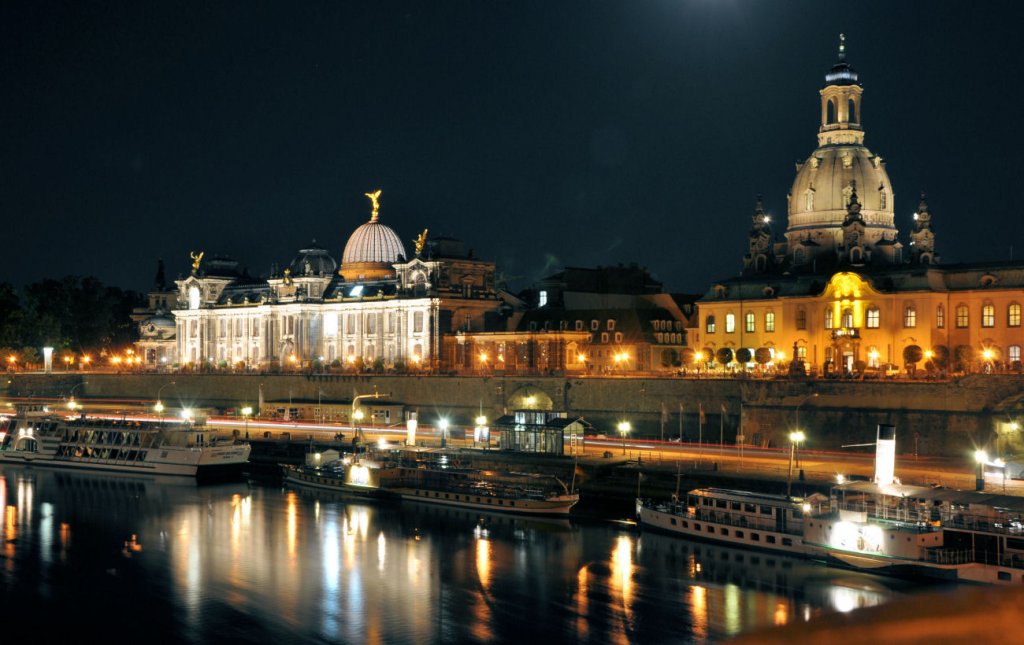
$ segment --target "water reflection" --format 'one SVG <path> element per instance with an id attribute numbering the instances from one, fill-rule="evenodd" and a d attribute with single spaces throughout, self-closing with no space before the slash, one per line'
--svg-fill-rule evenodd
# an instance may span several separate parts
<path id="1" fill-rule="evenodd" d="M 388 641 L 595 640 L 617 642 L 716 641 L 760 626 L 804 620 L 825 612 L 846 611 L 883 602 L 909 588 L 865 575 L 839 572 L 789 558 L 692 543 L 667 535 L 630 532 L 609 524 L 577 525 L 566 520 L 514 517 L 426 505 L 374 505 L 331 496 L 242 483 L 201 487 L 190 481 L 70 474 L 0 466 L 0 503 L 3 587 L 28 618 L 44 619 L 57 609 L 77 637 L 103 634 L 98 615 L 108 615 L 110 606 L 126 607 L 123 630 L 155 630 L 167 639 L 267 641 L 277 639 L 339 642 Z"/>

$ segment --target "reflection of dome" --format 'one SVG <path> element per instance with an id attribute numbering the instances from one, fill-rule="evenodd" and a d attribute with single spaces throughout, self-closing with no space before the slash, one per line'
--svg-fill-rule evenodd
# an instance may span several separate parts
<path id="1" fill-rule="evenodd" d="M 338 267 L 337 263 L 329 254 L 327 250 L 316 246 L 315 239 L 309 248 L 302 249 L 289 266 L 293 277 L 312 275 L 324 275 L 329 276 L 334 274 Z"/>
<path id="2" fill-rule="evenodd" d="M 378 279 L 391 277 L 395 274 L 392 265 L 399 261 L 399 256 L 405 257 L 405 250 L 397 234 L 389 227 L 380 223 L 375 216 L 370 221 L 357 228 L 350 237 L 345 247 L 340 274 L 348 281 L 363 279 Z"/>

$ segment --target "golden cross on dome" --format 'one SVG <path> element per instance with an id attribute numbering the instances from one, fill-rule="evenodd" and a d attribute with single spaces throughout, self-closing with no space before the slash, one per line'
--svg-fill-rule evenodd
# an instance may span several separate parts
<path id="1" fill-rule="evenodd" d="M 379 189 L 374 192 L 364 194 L 372 201 L 372 207 L 371 222 L 377 222 L 379 215 L 379 198 L 383 190 Z"/>

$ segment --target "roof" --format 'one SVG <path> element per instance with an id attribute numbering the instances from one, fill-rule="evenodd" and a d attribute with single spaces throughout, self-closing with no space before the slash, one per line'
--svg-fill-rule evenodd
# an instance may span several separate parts
<path id="1" fill-rule="evenodd" d="M 941 501 L 959 504 L 969 504 L 1011 509 L 1024 511 L 1024 497 L 1019 496 L 973 491 L 964 491 L 939 488 L 893 484 L 889 486 L 880 486 L 872 482 L 852 482 L 836 486 L 836 490 L 851 491 L 868 494 L 880 494 L 895 497 L 907 497 Z"/>

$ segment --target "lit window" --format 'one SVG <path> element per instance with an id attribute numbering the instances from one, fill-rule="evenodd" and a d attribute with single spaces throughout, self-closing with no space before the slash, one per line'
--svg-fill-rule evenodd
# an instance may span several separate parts
<path id="1" fill-rule="evenodd" d="M 876 307 L 872 307 L 867 310 L 866 315 L 866 327 L 869 328 L 876 329 L 880 327 L 880 310 Z"/>
<path id="2" fill-rule="evenodd" d="M 716 329 L 716 321 L 714 315 L 708 315 L 706 319 L 706 333 L 715 333 Z"/>
<path id="3" fill-rule="evenodd" d="M 1021 305 L 1014 303 L 1008 306 L 1008 317 L 1007 322 L 1009 327 L 1019 327 L 1021 324 Z"/>
<path id="4" fill-rule="evenodd" d="M 834 318 L 833 309 L 829 308 L 825 310 L 824 321 L 824 325 L 826 329 L 832 329 L 834 326 Z"/>
<path id="5" fill-rule="evenodd" d="M 1011 364 L 1013 363 L 1020 362 L 1021 358 L 1021 345 L 1010 345 L 1008 348 L 1008 357 Z"/>
<path id="6" fill-rule="evenodd" d="M 944 314 L 944 309 L 943 305 L 939 304 L 936 309 L 936 328 L 944 328 L 945 321 Z"/>
<path id="7" fill-rule="evenodd" d="M 548 295 L 546 290 L 540 290 L 538 298 L 538 307 L 543 307 L 547 305 L 548 299 Z"/>
<path id="8" fill-rule="evenodd" d="M 853 328 L 853 313 L 851 309 L 848 308 L 843 310 L 841 320 L 841 327 L 848 329 Z"/>
<path id="9" fill-rule="evenodd" d="M 755 316 L 754 312 L 748 312 L 745 316 L 745 332 L 755 332 Z"/>
<path id="10" fill-rule="evenodd" d="M 807 355 L 807 350 L 806 346 L 797 346 L 797 353 L 796 358 L 801 360 L 805 360 Z"/>
<path id="11" fill-rule="evenodd" d="M 967 328 L 969 324 L 969 311 L 967 305 L 958 305 L 956 308 L 956 328 Z"/>
<path id="12" fill-rule="evenodd" d="M 806 330 L 807 327 L 806 310 L 802 307 L 797 310 L 795 323 L 796 329 L 801 330 Z"/>
<path id="13" fill-rule="evenodd" d="M 767 312 L 765 315 L 765 332 L 775 332 L 775 316 L 774 312 Z"/>
<path id="14" fill-rule="evenodd" d="M 916 327 L 916 308 L 912 306 L 906 306 L 904 312 L 904 328 L 911 328 Z"/>
<path id="15" fill-rule="evenodd" d="M 994 327 L 995 314 L 994 313 L 994 306 L 990 304 L 982 306 L 982 327 Z"/>
<path id="16" fill-rule="evenodd" d="M 726 316 L 725 333 L 734 333 L 736 326 L 736 319 L 734 314 L 728 313 Z"/>

